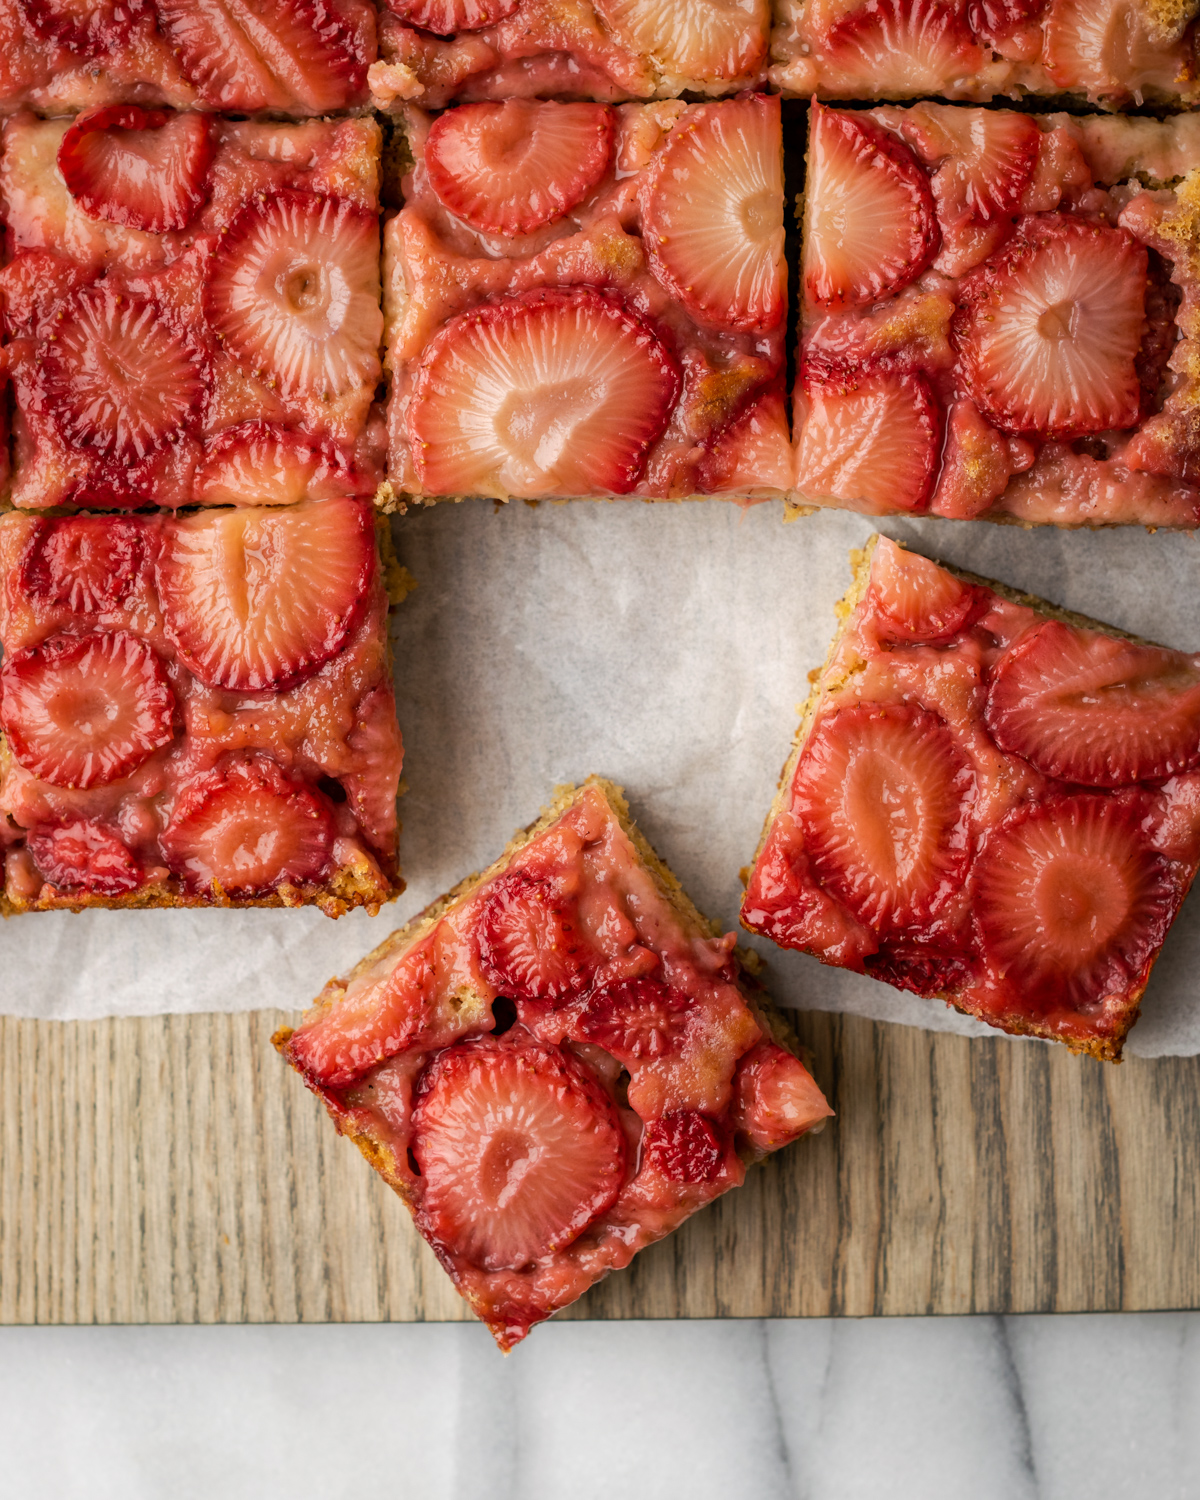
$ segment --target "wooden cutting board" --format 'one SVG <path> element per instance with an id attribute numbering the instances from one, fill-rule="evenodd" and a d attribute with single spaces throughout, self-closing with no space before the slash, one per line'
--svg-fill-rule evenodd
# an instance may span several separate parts
<path id="1" fill-rule="evenodd" d="M 972 1040 L 812 1012 L 797 1019 L 838 1117 L 820 1137 L 802 1142 L 749 1173 L 747 1183 L 591 1293 L 563 1316 L 601 1318 L 1113 1310 L 1200 1307 L 1200 1058 L 1132 1059 L 1119 1067 L 1071 1058 L 1064 1049 L 1000 1039 Z M 278 1012 L 61 1023 L 0 1019 L 0 1323 L 295 1322 L 464 1319 L 468 1315 L 402 1208 L 268 1045 Z"/>

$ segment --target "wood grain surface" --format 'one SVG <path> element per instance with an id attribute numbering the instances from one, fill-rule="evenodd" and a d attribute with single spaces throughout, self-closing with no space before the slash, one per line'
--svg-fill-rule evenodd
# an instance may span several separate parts
<path id="1" fill-rule="evenodd" d="M 1200 1057 L 1099 1064 L 1041 1044 L 961 1038 L 813 1012 L 798 1022 L 839 1118 L 819 1137 L 799 1143 L 749 1174 L 746 1184 L 596 1289 L 563 1316 L 600 1318 L 1110 1310 L 1200 1307 Z M 465 1319 L 468 1315 L 400 1205 L 268 1045 L 280 1014 L 262 1013 L 59 1023 L 0 1019 L 0 1322 L 11 1324 Z"/>

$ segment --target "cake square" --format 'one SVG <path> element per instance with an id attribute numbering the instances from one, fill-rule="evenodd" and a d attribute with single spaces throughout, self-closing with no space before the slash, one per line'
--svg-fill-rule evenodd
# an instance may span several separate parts
<path id="1" fill-rule="evenodd" d="M 926 96 L 983 101 L 999 96 L 1077 94 L 1114 109 L 1147 103 L 1188 106 L 1198 98 L 1196 7 L 1171 0 L 776 0 L 769 79 L 786 96 L 874 100 Z"/>
<path id="2" fill-rule="evenodd" d="M 742 912 L 743 927 L 833 964 L 945 1002 L 1004 1031 L 1065 1042 L 1072 1051 L 1118 1061 L 1156 958 L 1200 863 L 1200 657 L 1154 646 L 999 585 L 945 568 L 878 536 L 855 559 L 855 582 L 838 609 L 843 621 L 808 702 L 749 876 Z"/>
<path id="3" fill-rule="evenodd" d="M 26 105 L 52 116 L 109 104 L 164 105 L 251 114 L 264 111 L 291 116 L 318 116 L 367 104 L 367 69 L 376 56 L 375 12 L 370 0 L 133 0 L 0 0 L 0 113 Z"/>
<path id="4" fill-rule="evenodd" d="M 424 501 L 467 496 L 549 498 L 626 495 L 670 499 L 705 493 L 747 500 L 780 496 L 791 482 L 784 396 L 785 268 L 780 101 L 747 94 L 731 102 L 625 105 L 514 100 L 461 105 L 435 119 L 411 107 L 403 115 L 413 166 L 403 182 L 405 204 L 384 232 L 390 486 L 400 498 Z"/>
<path id="5" fill-rule="evenodd" d="M 1066 526 L 1125 524 L 1193 528 L 1200 524 L 1200 299 L 1200 117 L 1039 116 L 934 103 L 850 113 L 815 104 L 811 110 L 802 261 L 801 344 L 795 402 L 798 503 L 839 505 L 873 514 L 916 512 Z"/>
<path id="6" fill-rule="evenodd" d="M 318 905 L 334 917 L 357 905 L 373 909 L 398 894 L 396 798 L 403 754 L 395 713 L 387 629 L 388 601 L 375 512 L 369 501 L 338 497 L 285 508 L 223 508 L 190 514 L 37 516 L 15 511 L 0 519 L 0 807 L 6 863 L 2 912 L 89 907 Z"/>
<path id="7" fill-rule="evenodd" d="M 381 130 L 369 119 L 278 124 L 113 105 L 74 119 L 39 120 L 24 112 L 5 122 L 0 167 L 0 198 L 8 230 L 8 262 L 0 272 L 6 362 L 15 395 L 13 502 L 19 507 L 285 503 L 336 494 L 371 495 L 382 478 L 384 422 L 372 406 L 382 372 L 378 205 Z"/>
<path id="8" fill-rule="evenodd" d="M 743 1179 L 746 1166 L 821 1124 L 832 1113 L 780 1020 L 741 969 L 733 940 L 704 920 L 631 822 L 621 790 L 595 776 L 579 787 L 559 788 L 553 803 L 484 873 L 469 878 L 370 954 L 346 980 L 332 980 L 298 1027 L 277 1032 L 275 1045 L 325 1103 L 339 1132 L 349 1137 L 402 1199 L 458 1289 L 506 1352 L 541 1322 Z"/>
<path id="9" fill-rule="evenodd" d="M 612 102 L 642 98 L 674 98 L 682 94 L 725 95 L 760 86 L 765 80 L 771 16 L 766 0 L 556 0 L 387 0 L 379 16 L 379 59 L 368 72 L 375 105 L 387 110 L 405 102 L 436 110 L 451 102 L 556 97 Z"/>

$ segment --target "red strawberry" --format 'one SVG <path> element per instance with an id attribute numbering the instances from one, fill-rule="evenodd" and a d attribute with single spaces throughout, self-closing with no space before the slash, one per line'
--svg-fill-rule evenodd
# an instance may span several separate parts
<path id="1" fill-rule="evenodd" d="M 578 1033 L 586 1040 L 598 1045 L 626 1064 L 661 1057 L 677 1051 L 688 1028 L 690 1009 L 688 997 L 660 980 L 643 977 L 604 986 L 591 994 L 577 1024 Z"/>
<path id="2" fill-rule="evenodd" d="M 943 95 L 977 75 L 985 59 L 966 23 L 962 0 L 865 0 L 826 28 L 820 43 L 822 79 L 825 90 L 846 97 L 876 98 L 890 96 Z"/>
<path id="3" fill-rule="evenodd" d="M 192 428 L 203 391 L 203 371 L 197 351 L 166 322 L 155 305 L 138 297 L 120 294 L 104 282 L 81 289 L 67 304 L 54 337 L 40 348 L 40 380 L 50 414 L 67 444 L 127 465 L 160 449 L 170 438 Z"/>
<path id="4" fill-rule="evenodd" d="M 451 319 L 427 347 L 420 364 L 408 421 L 412 451 L 423 488 L 433 494 L 537 497 L 629 492 L 636 484 L 648 450 L 665 429 L 681 386 L 677 361 L 655 332 L 619 302 L 591 289 L 546 288 L 486 304 Z"/>
<path id="5" fill-rule="evenodd" d="M 1155 32 L 1154 10 L 1126 0 L 1051 0 L 1044 23 L 1043 63 L 1053 82 L 1061 89 L 1086 91 L 1091 98 L 1132 98 L 1140 103 L 1142 91 L 1148 86 L 1175 90 L 1184 62 L 1169 28 Z"/>
<path id="6" fill-rule="evenodd" d="M 995 668 L 985 710 L 985 722 L 994 740 L 1005 751 L 1022 756 L 1048 776 L 1089 786 L 1115 787 L 1141 780 L 1159 780 L 1200 765 L 1200 657 L 1135 643 L 1049 620 L 1036 627 L 1000 658 Z"/>
<path id="7" fill-rule="evenodd" d="M 513 1028 L 500 1038 L 486 1037 L 454 1045 L 437 1055 L 422 1080 L 412 1118 L 412 1149 L 423 1185 L 416 1215 L 420 1229 L 434 1245 L 483 1270 L 521 1269 L 566 1247 L 615 1202 L 625 1176 L 626 1144 L 614 1105 L 591 1075 L 561 1049 L 536 1043 L 522 1028 Z"/>
<path id="8" fill-rule="evenodd" d="M 990 833 L 976 861 L 972 877 L 972 902 L 987 958 L 1017 1000 L 1032 1008 L 1063 1006 L 1084 1008 L 1110 995 L 1124 996 L 1141 984 L 1165 936 L 1180 899 L 1161 857 L 1148 848 L 1139 825 L 1147 812 L 1141 800 L 1078 794 L 1022 809 Z"/>
<path id="9" fill-rule="evenodd" d="M 919 555 L 904 550 L 882 539 L 875 549 L 867 598 L 876 615 L 875 626 L 880 639 L 908 643 L 944 640 L 956 634 L 963 628 L 976 606 L 976 591 L 944 568 Z"/>
<path id="10" fill-rule="evenodd" d="M 990 42 L 1010 36 L 1016 30 L 1039 18 L 1046 6 L 1046 0 L 968 0 L 966 14 L 968 23 L 972 31 L 982 36 Z"/>
<path id="11" fill-rule="evenodd" d="M 285 509 L 247 508 L 204 512 L 167 522 L 157 565 L 157 583 L 167 631 L 185 665 L 207 685 L 245 691 L 286 688 L 312 674 L 341 650 L 360 617 L 375 569 L 373 517 L 364 502 L 344 499 L 312 502 Z"/>
<path id="12" fill-rule="evenodd" d="M 518 869 L 500 876 L 491 884 L 479 920 L 480 963 L 486 979 L 496 990 L 517 1000 L 560 1005 L 588 989 L 599 958 L 579 930 L 572 907 L 556 896 L 551 884 Z"/>
<path id="13" fill-rule="evenodd" d="M 830 109 L 813 102 L 811 116 L 801 274 L 806 296 L 824 306 L 866 305 L 899 292 L 925 270 L 938 252 L 940 237 L 929 181 L 906 145 L 866 117 Z"/>
<path id="14" fill-rule="evenodd" d="M 286 777 L 276 762 L 262 753 L 235 759 L 184 784 L 160 840 L 167 863 L 194 894 L 249 896 L 264 894 L 283 883 L 296 884 L 320 880 L 328 865 L 334 825 L 328 804 L 302 784 Z"/>
<path id="15" fill-rule="evenodd" d="M 64 133 L 57 156 L 58 167 L 71 194 L 89 216 L 140 230 L 158 233 L 185 228 L 206 200 L 208 171 L 215 150 L 209 117 L 199 113 L 173 114 L 165 110 L 148 111 L 132 105 L 116 105 L 91 111 L 77 118 Z"/>
<path id="16" fill-rule="evenodd" d="M 363 387 L 375 388 L 381 373 L 378 349 L 383 327 L 380 305 L 379 230 L 375 214 L 342 200 L 291 189 L 246 202 L 231 221 L 209 263 L 205 296 L 208 318 L 218 338 L 253 375 L 277 389 L 286 400 L 302 395 L 329 401 Z"/>
<path id="17" fill-rule="evenodd" d="M 968 815 L 974 788 L 973 773 L 942 719 L 928 710 L 904 705 L 863 705 L 838 709 L 818 721 L 803 750 L 792 786 L 792 811 L 802 826 L 813 873 L 858 919 L 879 932 L 924 923 L 962 881 L 968 864 Z"/>
<path id="18" fill-rule="evenodd" d="M 81 58 L 96 61 L 104 60 L 129 48 L 134 27 L 151 13 L 150 0 L 18 0 L 19 10 L 31 30 L 43 41 L 60 46 Z"/>
<path id="19" fill-rule="evenodd" d="M 863 968 L 871 977 L 896 988 L 926 997 L 938 997 L 953 993 L 965 987 L 972 977 L 972 966 L 964 956 L 949 949 L 945 943 L 902 943 L 885 942 L 877 953 L 864 957 Z"/>
<path id="20" fill-rule="evenodd" d="M 941 415 L 923 375 L 882 369 L 865 374 L 848 384 L 806 378 L 807 394 L 797 453 L 797 487 L 806 499 L 829 499 L 873 515 L 924 509 L 933 485 L 940 454 L 942 434 Z"/>
<path id="21" fill-rule="evenodd" d="M 709 1116 L 695 1110 L 676 1110 L 648 1123 L 642 1137 L 642 1158 L 670 1181 L 686 1184 L 711 1183 L 719 1175 L 725 1153 L 722 1127 Z"/>
<path id="22" fill-rule="evenodd" d="M 431 186 L 450 212 L 484 234 L 522 235 L 564 216 L 586 199 L 607 174 L 613 153 L 616 117 L 610 105 L 548 102 L 516 99 L 501 103 L 473 103 L 447 111 L 435 120 L 426 139 L 424 158 Z"/>
<path id="23" fill-rule="evenodd" d="M 120 607 L 136 587 L 144 565 L 147 549 L 146 528 L 141 520 L 111 516 L 73 516 L 56 520 L 37 519 L 21 557 L 20 590 L 35 601 L 66 607 L 78 614 L 92 614 Z"/>
<path id="24" fill-rule="evenodd" d="M 116 898 L 136 889 L 143 882 L 143 870 L 137 857 L 108 825 L 88 819 L 78 818 L 64 822 L 36 827 L 26 837 L 26 846 L 41 878 L 66 893 L 79 891 L 107 898 Z"/>
<path id="25" fill-rule="evenodd" d="M 85 788 L 106 784 L 126 776 L 156 750 L 172 741 L 175 701 L 162 661 L 147 644 L 125 631 L 56 635 L 7 657 L 0 672 L 3 695 L 3 725 L 16 760 L 36 776 L 62 787 Z"/>
<path id="26" fill-rule="evenodd" d="M 702 83 L 715 79 L 730 80 L 756 74 L 765 62 L 771 14 L 764 0 L 594 0 L 595 8 L 604 25 L 631 50 L 651 58 L 660 70 Z"/>
<path id="27" fill-rule="evenodd" d="M 739 1061 L 734 1081 L 733 1124 L 761 1151 L 772 1151 L 795 1140 L 833 1113 L 813 1078 L 799 1058 L 773 1042 L 763 1040 Z"/>
<path id="28" fill-rule="evenodd" d="M 1015 239 L 960 283 L 960 304 L 951 328 L 959 356 L 958 370 L 968 392 L 984 416 L 1002 431 L 1064 439 L 1136 425 L 1141 397 L 1136 363 L 1143 330 L 1147 258 L 1145 249 L 1123 230 L 1055 213 L 1022 219 Z"/>
<path id="29" fill-rule="evenodd" d="M 1006 439 L 985 421 L 973 403 L 966 400 L 957 400 L 950 407 L 941 469 L 935 490 L 930 500 L 930 509 L 937 514 L 958 519 L 971 519 L 986 511 L 1005 490 L 1014 471 L 1021 466 L 1014 448 L 1027 452 L 1026 468 L 1034 459 L 1033 447 L 1022 439 Z"/>
<path id="30" fill-rule="evenodd" d="M 362 478 L 334 445 L 317 441 L 298 431 L 254 418 L 225 429 L 205 442 L 203 463 L 195 481 L 194 497 L 198 503 L 209 505 L 243 505 L 249 500 L 261 505 L 288 505 L 326 494 L 362 494 Z"/>
<path id="31" fill-rule="evenodd" d="M 643 207 L 643 242 L 656 278 L 701 322 L 739 331 L 760 331 L 779 325 L 786 312 L 786 270 L 784 254 L 782 142 L 779 99 L 754 94 L 732 101 L 695 107 L 676 124 L 658 156 Z"/>
<path id="32" fill-rule="evenodd" d="M 1034 171 L 1043 135 L 1032 117 L 1017 112 L 976 109 L 953 111 L 946 109 L 939 112 L 936 122 L 952 143 L 952 152 L 935 171 L 931 184 L 939 221 L 945 233 L 954 233 L 973 223 L 989 223 L 1013 213 Z"/>
<path id="33" fill-rule="evenodd" d="M 396 852 L 398 827 L 396 803 L 403 758 L 403 749 L 391 683 L 386 683 L 368 693 L 358 708 L 354 726 L 347 737 L 351 768 L 341 775 L 340 779 L 360 830 L 373 847 L 394 859 Z"/>
<path id="34" fill-rule="evenodd" d="M 506 18 L 517 8 L 519 0 L 386 0 L 387 9 L 411 25 L 441 36 L 450 36 L 457 32 L 482 29 Z"/>

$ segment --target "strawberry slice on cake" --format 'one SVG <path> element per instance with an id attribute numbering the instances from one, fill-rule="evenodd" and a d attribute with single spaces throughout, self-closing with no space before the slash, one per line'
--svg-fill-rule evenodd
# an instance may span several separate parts
<path id="1" fill-rule="evenodd" d="M 857 558 L 855 582 L 842 604 L 844 622 L 816 682 L 751 870 L 742 909 L 743 926 L 823 960 L 945 1002 L 1004 1031 L 1063 1041 L 1074 1051 L 1117 1061 L 1140 1006 L 1152 966 L 1200 864 L 1200 658 L 1130 639 L 1001 586 L 952 572 L 877 536 Z"/>
<path id="2" fill-rule="evenodd" d="M 406 1204 L 420 1233 L 505 1353 L 541 1322 L 742 1180 L 748 1165 L 822 1125 L 831 1112 L 782 1022 L 743 974 L 732 943 L 702 918 L 630 821 L 624 797 L 613 784 L 592 777 L 580 787 L 560 787 L 554 802 L 489 869 L 463 882 L 364 959 L 347 979 L 332 981 L 298 1025 L 275 1035 L 277 1049 L 325 1103 L 339 1133 L 348 1136 Z"/>

